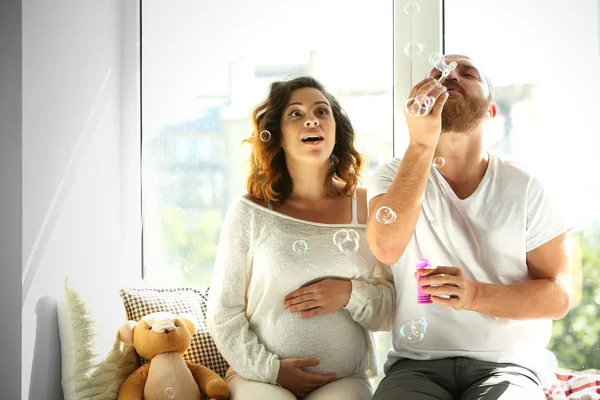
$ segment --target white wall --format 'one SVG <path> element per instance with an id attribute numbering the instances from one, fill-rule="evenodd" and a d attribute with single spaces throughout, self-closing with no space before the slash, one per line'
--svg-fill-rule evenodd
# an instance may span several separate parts
<path id="1" fill-rule="evenodd" d="M 21 257 L 21 87 L 21 2 L 17 0 L 0 1 L 0 319 L 2 326 L 0 345 L 0 397 L 8 399 L 18 399 L 20 392 L 20 381 L 21 327 L 20 323 L 21 295 L 20 285 Z"/>
<path id="2" fill-rule="evenodd" d="M 41 337 L 36 338 L 36 327 L 41 322 L 35 310 L 47 312 L 46 296 L 59 297 L 67 276 L 114 295 L 119 287 L 134 285 L 140 277 L 139 142 L 138 76 L 137 1 L 133 0 L 23 0 L 22 5 L 22 178 L 23 182 L 22 197 L 22 366 L 21 399 L 29 398 L 32 393 L 43 393 L 45 388 L 30 386 L 31 377 L 37 366 L 33 364 L 34 346 L 37 364 Z M 35 385 L 44 385 L 39 378 Z"/>

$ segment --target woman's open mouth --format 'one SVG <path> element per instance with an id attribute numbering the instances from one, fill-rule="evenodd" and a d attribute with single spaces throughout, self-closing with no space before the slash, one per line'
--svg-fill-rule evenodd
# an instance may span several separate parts
<path id="1" fill-rule="evenodd" d="M 301 141 L 306 144 L 311 145 L 317 145 L 323 142 L 324 140 L 325 139 L 321 136 L 316 134 L 311 134 L 302 138 Z"/>

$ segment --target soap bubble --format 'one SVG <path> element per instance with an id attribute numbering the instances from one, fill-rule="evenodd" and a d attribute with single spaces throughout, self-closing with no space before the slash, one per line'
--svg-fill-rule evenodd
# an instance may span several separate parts
<path id="1" fill-rule="evenodd" d="M 347 230 L 346 229 L 343 229 L 339 230 L 334 234 L 333 239 L 334 244 L 338 245 L 341 241 L 346 240 L 355 240 L 355 241 L 359 240 L 359 236 L 357 232 L 351 229 Z"/>
<path id="2" fill-rule="evenodd" d="M 422 54 L 424 50 L 425 46 L 419 42 L 415 41 L 411 41 L 407 43 L 406 43 L 404 47 L 404 53 L 409 57 L 417 56 Z"/>
<path id="3" fill-rule="evenodd" d="M 377 210 L 376 217 L 377 221 L 383 224 L 389 224 L 393 223 L 396 219 L 396 213 L 390 208 L 386 206 L 382 206 Z"/>
<path id="4" fill-rule="evenodd" d="M 170 399 L 175 398 L 175 389 L 171 387 L 167 387 L 164 392 L 166 397 Z"/>
<path id="5" fill-rule="evenodd" d="M 414 16 L 418 14 L 420 11 L 420 7 L 417 3 L 411 2 L 407 4 L 406 5 L 404 9 L 404 10 L 406 14 Z"/>
<path id="6" fill-rule="evenodd" d="M 262 130 L 259 134 L 260 139 L 264 142 L 268 142 L 271 138 L 272 137 L 270 132 L 267 130 Z"/>
<path id="7" fill-rule="evenodd" d="M 445 160 L 443 157 L 439 156 L 433 159 L 433 166 L 437 168 L 442 168 L 445 164 Z"/>
<path id="8" fill-rule="evenodd" d="M 439 52 L 435 52 L 431 54 L 429 58 L 429 62 L 437 69 L 441 72 L 442 72 L 446 69 L 447 65 L 446 66 L 444 55 Z"/>
<path id="9" fill-rule="evenodd" d="M 417 103 L 423 108 L 427 108 L 429 111 L 433 106 L 435 102 L 435 98 L 431 96 L 417 95 L 414 99 L 413 103 Z"/>
<path id="10" fill-rule="evenodd" d="M 338 248 L 342 253 L 347 254 L 353 254 L 357 252 L 359 248 L 359 243 L 358 241 L 350 240 L 343 240 L 338 246 Z"/>
<path id="11" fill-rule="evenodd" d="M 345 254 L 352 254 L 357 252 L 359 248 L 359 236 L 357 232 L 352 229 L 348 230 L 343 229 L 336 232 L 333 237 L 333 241 L 340 251 Z"/>
<path id="12" fill-rule="evenodd" d="M 427 320 L 423 317 L 416 317 L 409 321 L 405 322 L 402 326 L 400 330 L 400 334 L 403 340 L 411 344 L 416 344 L 420 342 L 425 336 L 427 328 Z"/>
<path id="13" fill-rule="evenodd" d="M 409 98 L 405 103 L 405 111 L 416 116 L 424 116 L 428 115 L 432 108 L 436 100 L 431 96 L 418 95 L 414 98 Z"/>
<path id="14" fill-rule="evenodd" d="M 304 240 L 296 240 L 293 245 L 293 249 L 294 253 L 299 254 L 305 254 L 308 248 L 307 242 Z"/>

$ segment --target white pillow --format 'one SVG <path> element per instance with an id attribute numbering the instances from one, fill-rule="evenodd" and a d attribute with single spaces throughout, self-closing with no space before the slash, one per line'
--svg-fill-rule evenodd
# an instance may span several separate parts
<path id="1" fill-rule="evenodd" d="M 121 385 L 139 365 L 138 357 L 133 347 L 123 343 L 116 338 L 119 327 L 126 322 L 126 314 L 117 289 L 112 293 L 104 289 L 100 290 L 97 284 L 95 290 L 92 286 L 76 290 L 71 287 L 68 278 L 65 282 L 65 294 L 58 299 L 57 308 L 61 346 L 62 368 L 62 383 L 65 400 L 93 400 L 116 399 Z"/>

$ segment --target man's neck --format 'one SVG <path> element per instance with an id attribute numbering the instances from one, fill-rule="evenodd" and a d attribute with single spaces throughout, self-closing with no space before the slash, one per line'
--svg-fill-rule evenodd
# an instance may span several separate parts
<path id="1" fill-rule="evenodd" d="M 489 161 L 489 154 L 484 150 L 482 138 L 482 131 L 467 133 L 442 133 L 436 149 L 435 157 L 443 157 L 445 161 L 443 167 L 439 168 L 439 171 L 460 199 L 468 198 L 477 188 L 481 182 L 486 172 Z"/>

